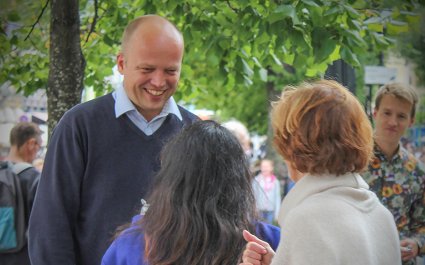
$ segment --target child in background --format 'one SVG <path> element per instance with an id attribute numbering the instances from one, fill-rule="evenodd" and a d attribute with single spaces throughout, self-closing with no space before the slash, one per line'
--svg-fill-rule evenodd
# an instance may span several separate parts
<path id="1" fill-rule="evenodd" d="M 266 159 L 261 161 L 260 169 L 260 173 L 255 177 L 255 181 L 253 183 L 253 187 L 256 200 L 257 208 L 259 210 L 260 216 L 263 220 L 269 223 L 273 223 L 273 221 L 277 219 L 281 202 L 280 183 L 279 181 L 273 173 L 274 167 L 273 161 Z"/>

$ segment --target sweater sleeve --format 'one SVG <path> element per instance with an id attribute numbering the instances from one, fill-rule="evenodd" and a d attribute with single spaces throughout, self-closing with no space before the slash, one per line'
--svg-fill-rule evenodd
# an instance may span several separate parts
<path id="1" fill-rule="evenodd" d="M 103 256 L 101 265 L 147 265 L 144 255 L 145 245 L 144 234 L 138 225 L 134 223 L 142 217 L 137 216 L 133 218 L 133 225 L 116 238 L 107 250 Z"/>
<path id="2" fill-rule="evenodd" d="M 66 114 L 54 130 L 50 141 L 41 178 L 38 187 L 30 219 L 29 230 L 29 254 L 33 265 L 69 265 L 78 263 L 74 247 L 76 243 L 72 233 L 78 229 L 76 225 L 78 218 L 78 211 L 80 203 L 80 189 L 85 167 L 84 159 L 85 155 L 83 150 L 81 136 L 77 124 L 69 125 Z"/>
<path id="3" fill-rule="evenodd" d="M 255 226 L 256 228 L 256 233 L 255 231 L 256 236 L 262 240 L 267 242 L 275 252 L 279 244 L 280 238 L 280 228 L 263 222 L 256 222 Z"/>
<path id="4" fill-rule="evenodd" d="M 101 264 L 102 265 L 114 265 L 123 264 L 119 262 L 119 259 L 117 255 L 117 245 L 116 241 L 114 241 L 105 253 L 102 259 Z"/>

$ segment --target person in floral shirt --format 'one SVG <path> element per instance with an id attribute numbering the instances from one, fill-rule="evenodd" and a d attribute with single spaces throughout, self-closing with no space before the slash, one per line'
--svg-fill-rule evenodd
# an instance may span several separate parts
<path id="1" fill-rule="evenodd" d="M 363 174 L 364 179 L 368 182 L 370 189 L 374 191 L 388 209 L 392 212 L 400 234 L 401 253 L 403 264 L 416 264 L 415 259 L 418 255 L 423 256 L 425 252 L 425 198 L 424 194 L 425 188 L 425 167 L 416 157 L 401 146 L 400 140 L 406 129 L 414 123 L 416 106 L 418 99 L 416 92 L 412 88 L 396 83 L 392 83 L 382 86 L 377 92 L 373 116 L 375 123 L 375 140 L 374 157 L 369 166 L 369 170 Z"/>

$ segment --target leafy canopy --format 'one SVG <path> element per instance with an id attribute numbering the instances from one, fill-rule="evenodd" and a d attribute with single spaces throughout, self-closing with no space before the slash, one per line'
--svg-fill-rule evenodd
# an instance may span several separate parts
<path id="1" fill-rule="evenodd" d="M 283 85 L 323 75 L 329 64 L 340 58 L 356 67 L 360 66 L 359 56 L 370 50 L 383 50 L 393 43 L 392 36 L 409 31 L 418 21 L 418 15 L 413 12 L 419 4 L 415 1 L 309 0 L 266 0 L 210 1 L 192 0 L 188 1 L 172 0 L 120 0 L 96 1 L 96 9 L 93 0 L 81 0 L 80 5 L 81 31 L 81 45 L 87 62 L 84 86 L 93 88 L 99 96 L 113 89 L 105 81 L 105 77 L 112 74 L 116 54 L 119 50 L 121 34 L 126 24 L 136 16 L 155 13 L 166 17 L 180 27 L 185 39 L 185 55 L 181 81 L 176 97 L 188 103 L 218 111 L 222 118 L 235 117 L 247 124 L 250 129 L 262 133 L 266 132 L 270 94 L 279 91 Z M 15 87 L 28 94 L 47 85 L 49 46 L 49 10 L 47 9 L 30 34 L 31 27 L 36 21 L 46 1 L 17 0 L 6 3 L 2 2 L 0 15 L 3 27 L 8 29 L 0 33 L 1 49 L 0 61 L 3 70 L 0 75 L 0 83 L 10 80 Z M 97 22 L 92 32 L 93 21 Z"/>

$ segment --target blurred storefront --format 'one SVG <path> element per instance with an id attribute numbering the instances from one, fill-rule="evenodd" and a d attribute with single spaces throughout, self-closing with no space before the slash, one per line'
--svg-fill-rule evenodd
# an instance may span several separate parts
<path id="1" fill-rule="evenodd" d="M 31 121 L 36 123 L 40 126 L 41 130 L 45 132 L 42 136 L 43 138 L 43 147 L 45 147 L 47 142 L 47 123 L 46 125 L 47 117 L 47 97 L 44 90 L 39 90 L 27 98 L 22 94 L 17 92 L 9 83 L 5 83 L 0 86 L 0 160 L 7 155 L 9 148 L 9 134 L 13 126 L 19 122 L 26 121 Z"/>

